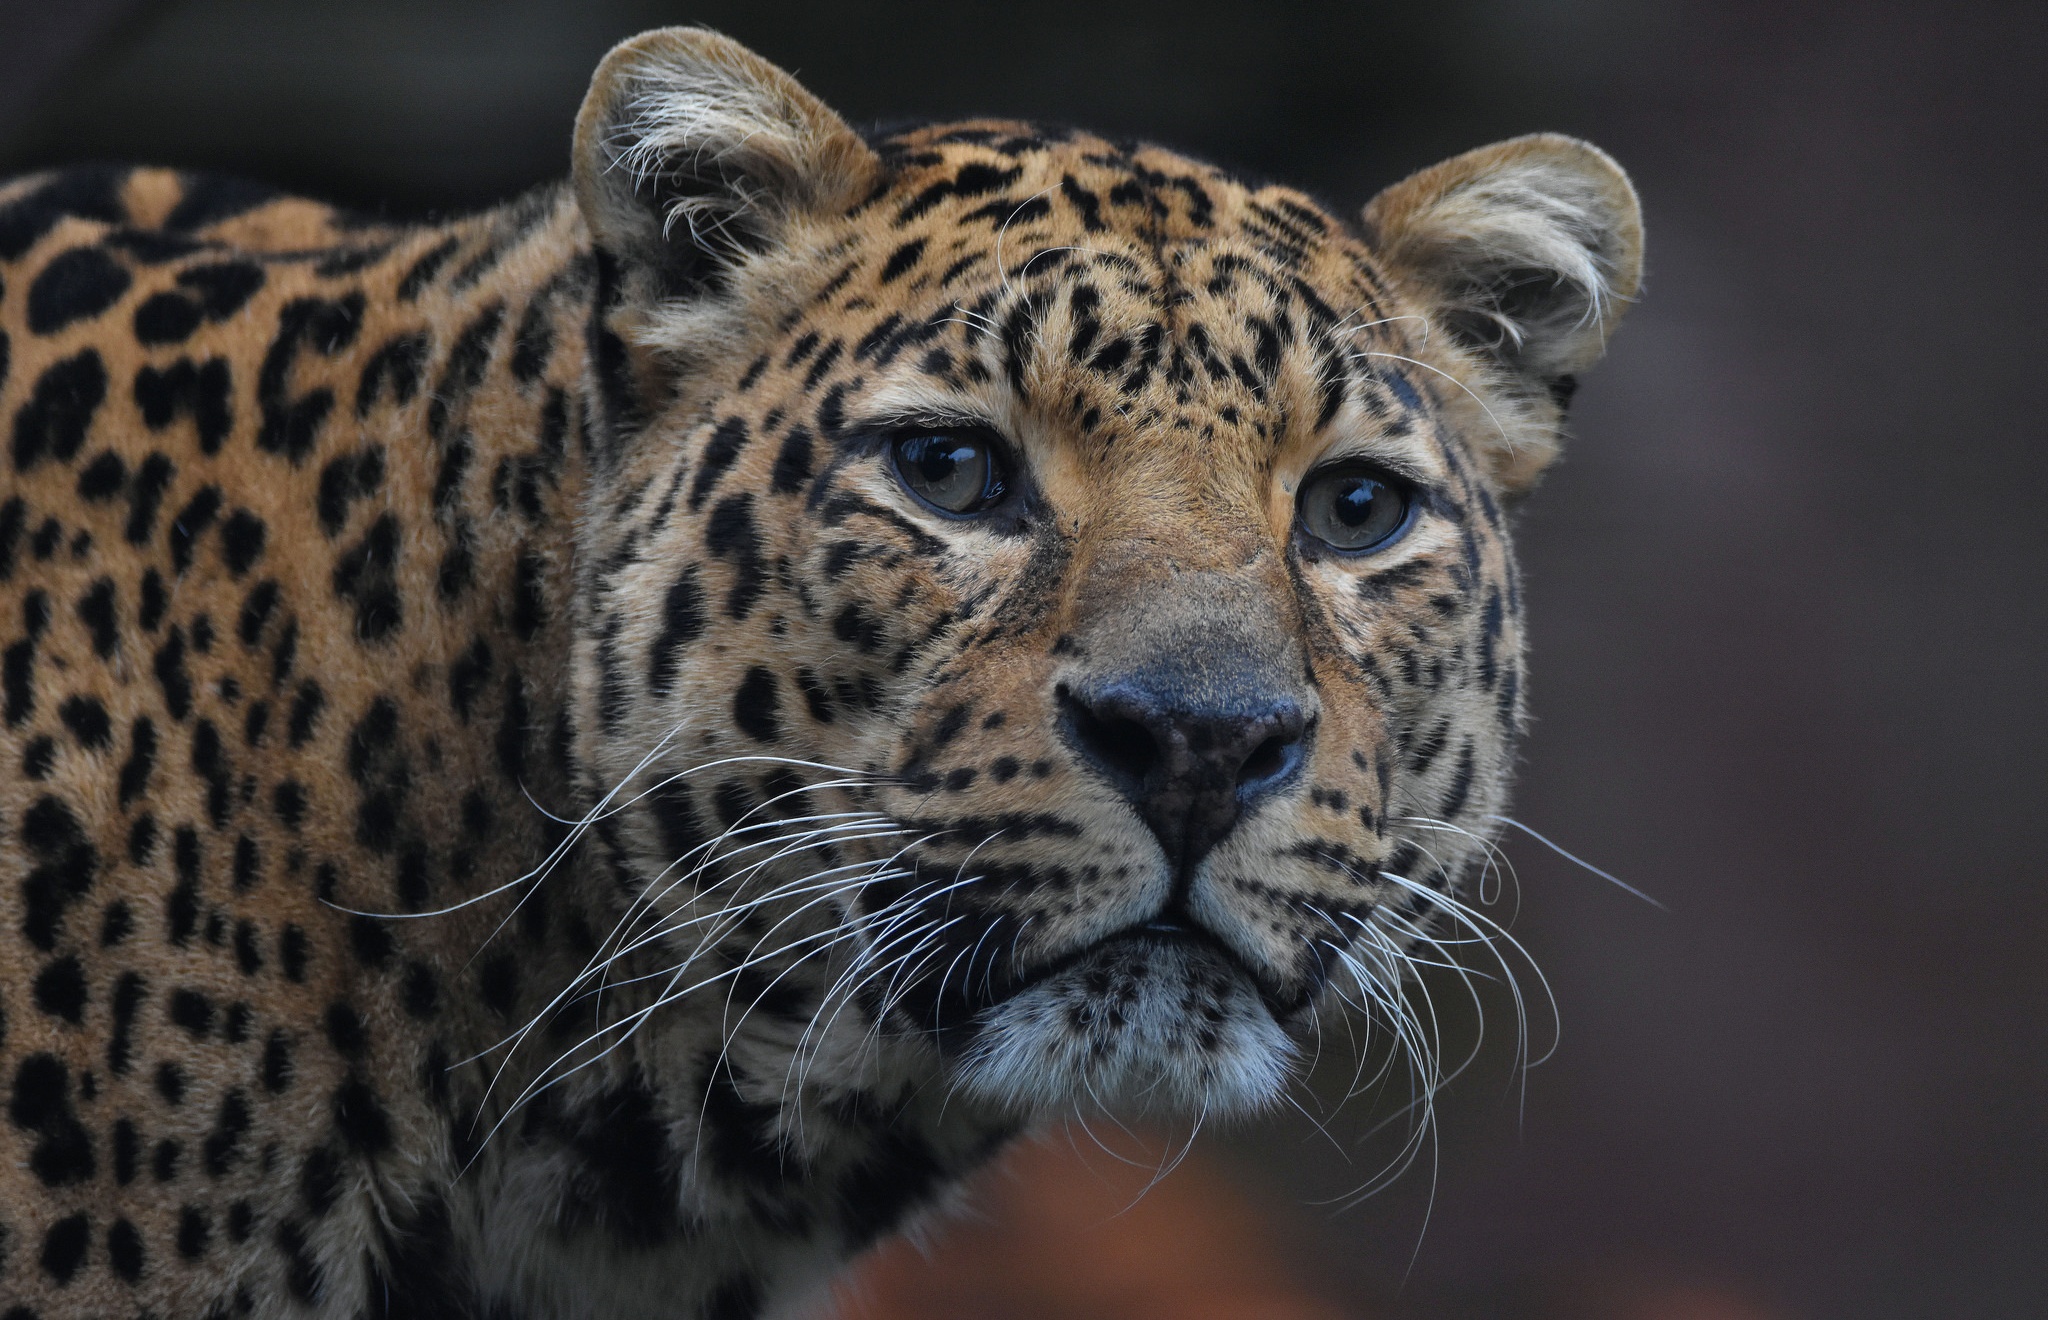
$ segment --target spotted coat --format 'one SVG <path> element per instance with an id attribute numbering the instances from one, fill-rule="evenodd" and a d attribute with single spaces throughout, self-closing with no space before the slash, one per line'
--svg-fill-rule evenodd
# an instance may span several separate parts
<path id="1" fill-rule="evenodd" d="M 1572 372 L 1591 363 L 1637 276 L 1635 202 L 1612 162 L 1568 138 L 1528 138 L 1456 160 L 1382 194 L 1361 223 L 1156 148 L 997 120 L 942 124 L 864 141 L 773 66 L 717 37 L 673 30 L 628 42 L 601 68 L 579 125 L 575 181 L 446 225 L 390 225 L 232 182 L 155 170 L 83 170 L 22 179 L 0 190 L 0 1047 L 0 1316 L 749 1316 L 788 1304 L 1040 1118 L 1083 1108 L 1252 1109 L 1275 1098 L 1313 1015 L 1398 989 L 1399 958 L 1446 923 L 1501 802 L 1523 704 L 1521 604 L 1504 513 L 1553 452 Z M 1073 713 L 1134 674 L 1188 701 L 1290 702 L 1289 772 L 1196 845 L 1150 818 Z M 1014 495 L 987 518 L 946 518 L 897 480 L 891 437 L 956 426 L 1001 437 Z M 1300 533 L 1297 494 L 1336 459 L 1399 473 L 1415 504 L 1406 536 L 1376 555 L 1340 555 Z"/>

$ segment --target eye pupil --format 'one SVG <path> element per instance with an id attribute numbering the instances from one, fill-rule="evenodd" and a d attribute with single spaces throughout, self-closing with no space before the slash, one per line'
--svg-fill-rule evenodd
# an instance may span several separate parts
<path id="1" fill-rule="evenodd" d="M 919 434 L 901 437 L 892 446 L 899 480 L 916 496 L 944 512 L 957 515 L 977 513 L 997 502 L 1003 494 L 993 445 L 976 437 L 940 434 Z"/>
<path id="2" fill-rule="evenodd" d="M 1357 552 L 1378 548 L 1396 539 L 1408 524 L 1412 500 L 1406 487 L 1378 474 L 1342 469 L 1312 475 L 1303 485 L 1298 505 L 1303 530 L 1336 550 Z"/>
<path id="3" fill-rule="evenodd" d="M 1385 497 L 1385 489 L 1382 484 L 1369 478 L 1356 478 L 1345 481 L 1336 499 L 1336 514 L 1347 526 L 1358 527 L 1367 524 L 1372 517 L 1375 500 Z"/>

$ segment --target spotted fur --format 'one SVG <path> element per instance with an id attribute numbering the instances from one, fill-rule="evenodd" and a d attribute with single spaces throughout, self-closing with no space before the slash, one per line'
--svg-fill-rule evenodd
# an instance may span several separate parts
<path id="1" fill-rule="evenodd" d="M 1419 938 L 1459 889 L 1502 802 L 1523 701 L 1522 613 L 1504 513 L 1553 453 L 1573 373 L 1592 363 L 1637 281 L 1635 199 L 1610 161 L 1569 138 L 1528 137 L 1460 157 L 1388 190 L 1351 226 L 1292 189 L 1255 186 L 1163 150 L 1008 121 L 950 123 L 864 140 L 783 73 L 714 35 L 676 29 L 635 39 L 607 57 L 579 120 L 573 182 L 443 226 L 393 226 L 231 182 L 152 170 L 86 170 L 22 179 L 0 193 L 0 683 L 0 1292 L 7 1316 L 747 1317 L 786 1305 L 1037 1120 L 1085 1106 L 1210 1112 L 1260 1107 L 1284 1088 L 1306 1023 Z M 1195 843 L 1160 824 L 1077 744 L 1072 708 L 1123 682 L 1195 707 L 1286 701 L 1295 770 Z M 986 425 L 1018 454 L 1025 497 L 1004 517 L 949 521 L 908 495 L 885 461 L 892 426 Z M 1312 467 L 1349 453 L 1409 474 L 1420 506 L 1413 532 L 1381 554 L 1346 559 L 1297 534 L 1294 492 Z"/>

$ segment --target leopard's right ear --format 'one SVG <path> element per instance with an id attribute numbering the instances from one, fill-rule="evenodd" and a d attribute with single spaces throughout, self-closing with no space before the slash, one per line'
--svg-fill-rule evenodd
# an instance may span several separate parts
<path id="1" fill-rule="evenodd" d="M 597 69 L 576 121 L 572 176 L 578 202 L 600 248 L 622 267 L 627 300 L 673 298 L 716 284 L 724 271 L 781 240 L 787 227 L 807 213 L 844 212 L 866 196 L 882 173 L 877 155 L 841 118 L 786 73 L 730 39 L 701 28 L 664 28 L 640 34 L 611 49 Z"/>

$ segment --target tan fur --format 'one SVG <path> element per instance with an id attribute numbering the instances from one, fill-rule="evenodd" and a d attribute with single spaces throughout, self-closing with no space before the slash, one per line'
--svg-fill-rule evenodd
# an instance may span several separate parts
<path id="1" fill-rule="evenodd" d="M 1473 152 L 1388 190 L 1366 212 L 1370 243 L 1291 189 L 1251 187 L 1176 154 L 998 120 L 932 126 L 870 145 L 783 72 L 714 34 L 672 29 L 627 42 L 600 67 L 577 125 L 573 183 L 446 226 L 389 227 L 164 171 L 43 176 L 0 190 L 0 439 L 0 940 L 2 1297 L 44 1320 L 100 1314 L 740 1316 L 777 1308 L 945 1190 L 1022 1126 L 1077 1106 L 1253 1109 L 1276 1098 L 1309 1013 L 1400 988 L 1377 980 L 1453 901 L 1504 799 L 1522 702 L 1519 599 L 1501 500 L 1526 489 L 1557 446 L 1562 377 L 1591 363 L 1640 279 L 1640 222 L 1624 177 L 1592 147 L 1545 135 Z M 1191 703 L 1296 691 L 1312 725 L 1300 771 L 1177 878 L 1148 827 L 1061 732 L 1070 688 L 1166 665 Z M 1002 436 L 1031 489 L 1009 523 L 941 519 L 889 474 L 890 428 L 976 423 Z M 1406 472 L 1431 496 L 1404 539 L 1358 559 L 1319 552 L 1296 533 L 1296 494 L 1314 471 L 1353 457 Z M 991 999 L 937 1032 L 916 1007 L 961 966 Z M 1211 942 L 1135 953 L 1131 933 L 1171 908 Z"/>

